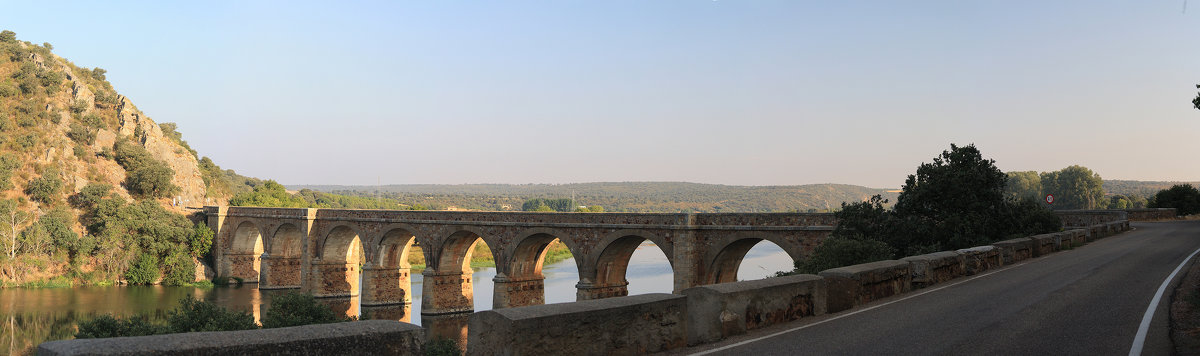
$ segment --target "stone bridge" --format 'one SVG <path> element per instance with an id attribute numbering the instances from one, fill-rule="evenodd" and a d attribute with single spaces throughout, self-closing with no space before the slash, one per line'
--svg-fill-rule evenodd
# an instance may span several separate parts
<path id="1" fill-rule="evenodd" d="M 627 295 L 626 267 L 636 247 L 648 239 L 661 249 L 674 271 L 674 292 L 695 286 L 735 281 L 740 263 L 750 248 L 764 239 L 778 245 L 796 260 L 808 255 L 832 230 L 836 222 L 833 214 L 780 213 L 678 214 L 666 213 L 551 213 L 362 210 L 205 206 L 208 225 L 216 232 L 215 251 L 218 275 L 237 277 L 265 288 L 297 288 L 320 297 L 358 297 L 364 306 L 411 304 L 409 252 L 416 243 L 425 257 L 422 315 L 439 315 L 473 311 L 471 253 L 481 240 L 491 249 L 497 267 L 493 309 L 544 304 L 542 265 L 547 248 L 557 238 L 573 253 L 581 280 L 576 284 L 578 301 Z"/>

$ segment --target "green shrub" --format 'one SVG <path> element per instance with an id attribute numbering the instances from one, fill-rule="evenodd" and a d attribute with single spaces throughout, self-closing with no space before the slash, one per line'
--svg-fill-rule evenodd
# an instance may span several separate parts
<path id="1" fill-rule="evenodd" d="M 77 122 L 70 123 L 70 129 L 66 134 L 71 140 L 81 145 L 90 145 L 94 144 L 97 136 L 97 132 L 86 127 L 82 124 Z"/>
<path id="2" fill-rule="evenodd" d="M 1183 184 L 1181 185 L 1175 185 L 1168 189 L 1159 191 L 1152 199 L 1149 205 L 1152 208 L 1175 208 L 1177 215 L 1183 216 L 1200 213 L 1200 190 L 1189 184 Z"/>
<path id="3" fill-rule="evenodd" d="M 146 285 L 151 284 L 158 280 L 159 275 L 158 259 L 153 255 L 146 253 L 140 253 L 133 265 L 126 271 L 125 276 L 126 280 L 131 284 L 138 285 Z"/>
<path id="4" fill-rule="evenodd" d="M 0 82 L 0 97 L 13 97 L 20 93 L 20 89 L 13 82 L 5 80 L 7 81 Z"/>
<path id="5" fill-rule="evenodd" d="M 168 323 L 172 332 L 225 331 L 258 329 L 258 325 L 254 321 L 254 317 L 248 313 L 237 311 L 231 311 L 219 306 L 212 302 L 198 300 L 189 295 L 181 299 L 179 307 L 169 312 Z"/>
<path id="6" fill-rule="evenodd" d="M 894 249 L 884 242 L 876 240 L 830 237 L 825 240 L 808 259 L 795 262 L 796 269 L 792 273 L 801 273 L 814 274 L 827 269 L 890 259 L 894 257 Z"/>
<path id="7" fill-rule="evenodd" d="M 262 324 L 264 328 L 273 328 L 315 324 L 331 323 L 345 321 L 346 319 L 337 315 L 327 306 L 317 301 L 312 295 L 294 292 L 289 293 L 272 298 L 270 307 L 264 315 Z"/>
<path id="8" fill-rule="evenodd" d="M 168 256 L 164 264 L 165 273 L 161 284 L 171 286 L 180 286 L 192 283 L 195 279 L 195 266 L 192 259 L 187 253 L 179 252 L 175 252 Z"/>
<path id="9" fill-rule="evenodd" d="M 158 198 L 159 197 L 168 197 L 179 191 L 179 188 L 171 183 L 174 175 L 174 171 L 164 163 L 157 161 L 152 161 L 150 164 L 136 169 L 130 172 L 126 179 L 125 185 L 132 194 L 142 197 Z"/>
<path id="10" fill-rule="evenodd" d="M 202 222 L 196 224 L 194 227 L 188 243 L 191 249 L 191 255 L 196 258 L 203 258 L 211 252 L 213 243 L 214 233 L 207 225 Z"/>
<path id="11" fill-rule="evenodd" d="M 41 177 L 34 179 L 29 182 L 25 191 L 30 197 L 33 200 L 44 203 L 49 203 L 55 200 L 58 196 L 63 187 L 63 183 L 56 169 L 52 169 L 45 172 Z"/>
<path id="12" fill-rule="evenodd" d="M 152 324 L 143 316 L 138 316 L 121 319 L 117 319 L 110 315 L 104 315 L 88 321 L 80 322 L 78 327 L 79 329 L 75 336 L 78 339 L 152 335 L 169 333 L 169 329 L 167 326 Z"/>

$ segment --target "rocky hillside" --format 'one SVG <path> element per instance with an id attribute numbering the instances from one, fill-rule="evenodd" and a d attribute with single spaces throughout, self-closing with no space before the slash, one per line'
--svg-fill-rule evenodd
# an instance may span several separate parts
<path id="1" fill-rule="evenodd" d="M 180 138 L 173 125 L 160 125 L 136 107 L 130 99 L 118 93 L 106 79 L 104 69 L 80 67 L 52 53 L 49 44 L 39 45 L 17 41 L 10 36 L 0 39 L 3 50 L 0 59 L 0 153 L 18 162 L 9 173 L 10 184 L 5 184 L 4 198 L 40 202 L 27 208 L 36 214 L 39 206 L 54 204 L 33 196 L 32 183 L 47 172 L 56 173 L 63 184 L 48 199 L 53 200 L 64 199 L 79 192 L 89 183 L 112 184 L 116 193 L 130 200 L 138 195 L 160 201 L 166 207 L 183 213 L 185 207 L 220 202 L 229 196 L 209 196 L 197 155 Z M 138 145 L 152 158 L 170 169 L 169 188 L 154 194 L 136 191 L 129 184 L 130 171 L 121 164 L 114 153 L 119 141 Z"/>

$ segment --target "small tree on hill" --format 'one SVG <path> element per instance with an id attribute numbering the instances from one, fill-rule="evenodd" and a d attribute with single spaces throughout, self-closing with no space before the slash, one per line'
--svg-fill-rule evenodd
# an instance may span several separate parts
<path id="1" fill-rule="evenodd" d="M 1171 188 L 1159 191 L 1153 198 L 1149 205 L 1152 208 L 1175 208 L 1177 215 L 1183 216 L 1200 213 L 1200 190 L 1189 184 L 1173 185 Z"/>

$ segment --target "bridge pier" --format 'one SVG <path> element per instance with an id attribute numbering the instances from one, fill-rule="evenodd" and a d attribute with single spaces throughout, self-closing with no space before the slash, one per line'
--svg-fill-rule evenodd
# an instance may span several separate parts
<path id="1" fill-rule="evenodd" d="M 261 257 L 262 277 L 262 281 L 260 281 L 260 289 L 292 289 L 301 287 L 301 259 L 297 257 L 277 257 L 265 254 Z"/>
<path id="2" fill-rule="evenodd" d="M 599 286 L 586 281 L 582 281 L 576 284 L 577 292 L 577 301 L 617 297 L 628 296 L 628 283 L 618 284 Z"/>
<path id="3" fill-rule="evenodd" d="M 438 272 L 428 268 L 422 272 L 424 279 L 422 284 L 423 290 L 421 315 L 437 315 L 459 313 L 470 313 L 474 311 L 473 302 L 473 287 L 471 271 L 464 271 Z"/>
<path id="4" fill-rule="evenodd" d="M 333 297 L 357 297 L 359 293 L 359 266 L 355 263 L 348 263 L 339 261 L 329 262 L 314 260 L 311 265 L 311 293 L 316 297 L 328 298 Z"/>
<path id="5" fill-rule="evenodd" d="M 261 263 L 260 255 L 255 253 L 227 253 L 226 258 L 229 264 L 228 276 L 233 277 L 241 278 L 243 283 L 258 283 L 260 279 Z"/>
<path id="6" fill-rule="evenodd" d="M 493 309 L 545 304 L 544 277 L 538 277 L 526 279 L 522 279 L 510 278 L 506 276 L 500 275 L 492 279 L 494 280 Z"/>
<path id="7" fill-rule="evenodd" d="M 363 267 L 363 294 L 362 305 L 368 306 L 387 305 L 403 305 L 412 304 L 411 291 L 410 272 L 408 268 L 378 267 L 368 264 Z"/>

